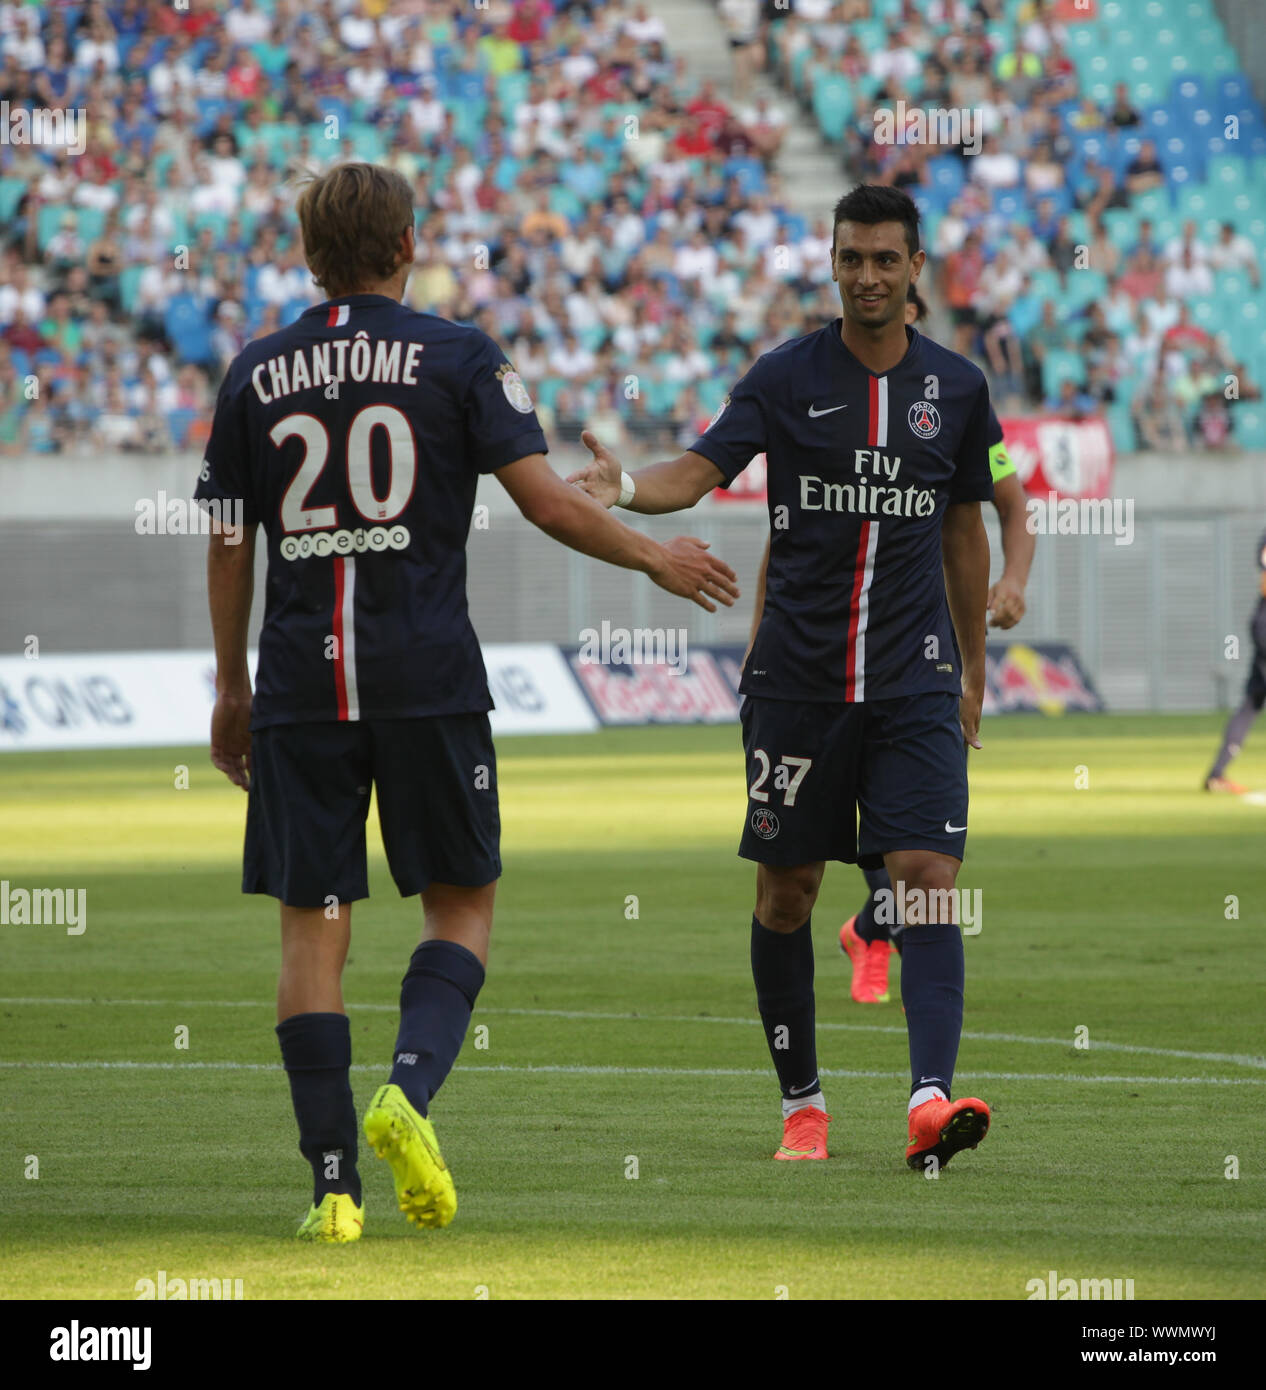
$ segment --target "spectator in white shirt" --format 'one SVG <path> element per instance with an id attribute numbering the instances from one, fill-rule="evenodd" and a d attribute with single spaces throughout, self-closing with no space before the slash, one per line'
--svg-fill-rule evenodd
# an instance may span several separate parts
<path id="1" fill-rule="evenodd" d="M 633 16 L 624 22 L 623 31 L 641 45 L 667 41 L 667 30 L 662 20 L 657 16 L 651 15 L 643 2 L 636 6 Z"/>
<path id="2" fill-rule="evenodd" d="M 1171 239 L 1166 245 L 1164 252 L 1164 260 L 1171 265 L 1181 263 L 1185 252 L 1190 252 L 1193 260 L 1197 263 L 1202 264 L 1207 262 L 1209 249 L 1199 238 L 1197 225 L 1194 220 L 1188 220 L 1183 223 L 1180 236 Z"/>
<path id="3" fill-rule="evenodd" d="M 877 50 L 872 56 L 870 62 L 870 74 L 882 82 L 894 81 L 904 86 L 921 71 L 921 61 L 918 54 L 906 44 L 903 37 L 890 39 L 890 46 Z"/>
<path id="4" fill-rule="evenodd" d="M 759 66 L 760 0 L 719 0 L 718 11 L 726 30 L 734 66 L 734 95 L 739 100 L 745 100 L 750 85 L 752 74 Z"/>
<path id="5" fill-rule="evenodd" d="M 516 126 L 520 128 L 534 123 L 539 128 L 552 131 L 559 127 L 562 121 L 563 112 L 560 104 L 548 96 L 545 84 L 540 81 L 533 81 L 529 87 L 527 100 L 519 104 L 515 110 L 514 118 Z"/>
<path id="6" fill-rule="evenodd" d="M 73 66 L 84 71 L 92 71 L 99 61 L 103 62 L 107 71 L 112 73 L 117 70 L 120 61 L 117 43 L 111 27 L 100 17 L 90 23 L 87 34 L 75 44 Z"/>
<path id="7" fill-rule="evenodd" d="M 589 376 L 593 372 L 596 360 L 593 353 L 579 342 L 575 333 L 568 329 L 563 332 L 561 341 L 550 351 L 548 359 L 551 372 L 568 380 L 575 380 Z"/>
<path id="8" fill-rule="evenodd" d="M 348 91 L 355 100 L 365 102 L 369 108 L 376 109 L 388 88 L 389 76 L 381 51 L 365 49 L 360 52 L 346 78 Z"/>
<path id="9" fill-rule="evenodd" d="M 1157 299 L 1146 301 L 1143 306 L 1149 328 L 1161 336 L 1179 320 L 1180 306 L 1171 296 L 1168 285 L 1163 286 Z"/>
<path id="10" fill-rule="evenodd" d="M 202 153 L 195 158 L 195 186 L 189 196 L 189 206 L 195 215 L 203 213 L 220 213 L 227 216 L 236 211 L 239 203 L 237 185 L 217 182 L 212 173 L 210 157 Z"/>
<path id="11" fill-rule="evenodd" d="M 118 204 L 119 196 L 117 189 L 108 181 L 105 169 L 99 166 L 95 169 L 91 178 L 80 182 L 77 186 L 73 198 L 76 205 L 101 211 L 108 212 Z"/>
<path id="12" fill-rule="evenodd" d="M 1241 234 L 1237 234 L 1231 221 L 1221 224 L 1219 239 L 1208 252 L 1208 265 L 1217 272 L 1229 271 L 1246 273 L 1254 290 L 1260 288 L 1261 282 L 1257 251 L 1250 239 Z"/>
<path id="13" fill-rule="evenodd" d="M 734 224 L 745 232 L 747 241 L 752 248 L 761 251 L 774 240 L 777 234 L 779 223 L 778 217 L 768 206 L 764 196 L 757 194 L 751 198 L 749 206 L 734 216 Z"/>
<path id="14" fill-rule="evenodd" d="M 241 0 L 228 10 L 223 22 L 228 38 L 233 45 L 247 46 L 262 42 L 268 37 L 271 27 L 271 18 L 260 9 L 255 0 Z"/>
<path id="15" fill-rule="evenodd" d="M 1212 273 L 1208 267 L 1196 260 L 1191 250 L 1186 249 L 1178 263 L 1169 265 L 1165 273 L 1165 289 L 1167 294 L 1177 300 L 1184 300 L 1213 294 L 1214 285 Z"/>
<path id="16" fill-rule="evenodd" d="M 378 42 L 378 32 L 374 20 L 360 13 L 352 11 L 344 15 L 339 24 L 339 37 L 346 48 L 357 51 L 371 47 Z"/>
<path id="17" fill-rule="evenodd" d="M 798 245 L 801 263 L 806 278 L 815 283 L 826 283 L 830 281 L 831 235 L 825 219 L 817 218 Z"/>
<path id="18" fill-rule="evenodd" d="M 297 241 L 282 256 L 280 263 L 270 261 L 261 268 L 256 283 L 256 295 L 267 303 L 283 306 L 293 300 L 311 298 L 313 294 L 310 274 L 303 260 L 302 248 Z"/>
<path id="19" fill-rule="evenodd" d="M 1027 223 L 1017 222 L 1013 227 L 1011 240 L 1004 244 L 1011 261 L 1021 273 L 1030 273 L 1034 271 L 1049 268 L 1050 264 L 1049 254 L 1045 245 L 1036 238 Z"/>
<path id="20" fill-rule="evenodd" d="M 19 14 L 17 34 L 6 42 L 6 52 L 16 57 L 20 70 L 32 72 L 44 67 L 46 57 L 45 46 L 40 33 L 38 13 L 28 8 Z"/>
<path id="21" fill-rule="evenodd" d="M 29 323 L 38 323 L 44 315 L 45 297 L 42 291 L 30 282 L 29 273 L 25 265 L 19 263 L 13 270 L 11 279 L 6 283 L 0 283 L 0 327 L 7 327 L 14 322 L 18 311 L 22 312 Z"/>
<path id="22" fill-rule="evenodd" d="M 674 260 L 673 270 L 679 280 L 701 280 L 706 287 L 714 278 L 719 267 L 718 253 L 702 231 L 698 230 L 690 238 L 688 242 L 678 248 Z"/>
<path id="23" fill-rule="evenodd" d="M 1016 156 L 1000 150 L 992 138 L 985 138 L 981 153 L 971 161 L 971 179 L 988 188 L 1013 188 L 1019 183 L 1021 176 L 1021 164 Z"/>
<path id="24" fill-rule="evenodd" d="M 197 82 L 196 74 L 188 59 L 189 42 L 183 34 L 177 34 L 173 39 L 171 46 L 157 63 L 149 70 L 148 83 L 156 106 L 161 114 L 166 115 L 186 98 L 192 98 L 196 92 Z"/>
<path id="25" fill-rule="evenodd" d="M 645 225 L 642 218 L 634 211 L 627 195 L 621 193 L 616 199 L 613 211 L 613 220 L 614 242 L 621 249 L 627 252 L 635 252 L 641 245 L 645 238 Z"/>
<path id="26" fill-rule="evenodd" d="M 424 140 L 443 131 L 446 120 L 446 108 L 437 94 L 437 80 L 433 77 L 423 77 L 419 84 L 419 94 L 410 102 L 408 110 L 411 121 L 420 138 Z"/>
<path id="27" fill-rule="evenodd" d="M 207 158 L 207 165 L 211 178 L 215 183 L 224 185 L 231 189 L 236 197 L 246 178 L 246 173 L 241 161 L 233 152 L 233 140 L 228 134 L 220 134 L 215 139 L 211 155 Z"/>

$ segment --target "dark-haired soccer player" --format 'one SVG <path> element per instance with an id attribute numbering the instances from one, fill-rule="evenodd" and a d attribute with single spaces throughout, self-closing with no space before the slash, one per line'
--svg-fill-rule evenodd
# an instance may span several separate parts
<path id="1" fill-rule="evenodd" d="M 989 391 L 978 367 L 905 327 L 906 292 L 923 267 L 916 206 L 898 189 L 862 184 L 835 205 L 831 261 L 843 318 L 759 357 L 688 452 L 629 477 L 590 432 L 582 436 L 595 459 L 571 479 L 603 502 L 654 514 L 691 506 L 716 485 L 726 486 L 762 451 L 766 452 L 772 541 L 764 613 L 741 682 L 749 803 L 739 854 L 759 864 L 750 951 L 758 1004 L 783 1096 L 784 1136 L 776 1158 L 825 1159 L 828 1119 L 816 1065 L 811 917 L 827 859 L 886 866 L 894 881 L 906 884 L 903 973 L 912 1072 L 907 1159 L 912 1166 L 977 1145 L 989 1126 L 984 1101 L 949 1099 L 962 1023 L 963 947 L 950 903 L 967 830 L 966 744 L 979 745 L 989 553 L 979 505 L 992 496 L 988 455 Z"/>
<path id="2" fill-rule="evenodd" d="M 1258 542 L 1257 553 L 1259 592 L 1260 596 L 1250 626 L 1254 647 L 1253 659 L 1242 702 L 1229 718 L 1217 756 L 1204 782 L 1204 788 L 1208 791 L 1244 794 L 1248 789 L 1225 776 L 1227 766 L 1239 753 L 1251 727 L 1266 702 L 1266 532 Z"/>
<path id="3" fill-rule="evenodd" d="M 989 625 L 1005 630 L 1014 626 L 1025 614 L 1024 592 L 1033 559 L 1036 537 L 1027 529 L 1026 494 L 1006 449 L 1002 428 L 991 405 L 989 421 L 989 463 L 994 489 L 993 504 L 1000 519 L 1004 567 L 1001 577 L 988 591 Z M 892 893 L 892 884 L 886 868 L 862 869 L 870 892 L 863 907 L 840 927 L 840 947 L 852 966 L 851 998 L 860 1004 L 889 1002 L 889 971 L 892 952 L 901 950 L 901 926 L 889 913 L 878 914 L 878 892 Z M 759 626 L 762 613 L 770 546 L 767 542 L 757 579 L 749 652 Z M 907 291 L 905 322 L 913 327 L 925 319 L 929 309 L 913 283 Z"/>
<path id="4" fill-rule="evenodd" d="M 400 303 L 414 257 L 414 213 L 409 185 L 398 173 L 365 163 L 346 163 L 307 183 L 297 205 L 306 262 L 329 297 L 283 330 L 253 342 L 233 361 L 220 391 L 197 497 L 241 506 L 242 529 L 218 527 L 208 551 L 208 584 L 217 666 L 211 761 L 249 793 L 242 891 L 280 899 L 282 948 L 277 1030 L 304 1153 L 314 1174 L 314 1202 L 298 1233 L 304 1239 L 341 1243 L 359 1238 L 364 1223 L 350 1076 L 351 1042 L 341 989 L 353 902 L 367 896 L 365 824 L 373 786 L 389 867 L 402 896 L 421 894 L 425 932 L 404 976 L 393 1070 L 365 1116 L 365 1136 L 391 1167 L 400 1208 L 416 1226 L 445 1226 L 457 1210 L 455 1192 L 426 1111 L 461 1047 L 484 974 L 500 860 L 497 785 L 485 668 L 467 612 L 465 547 L 480 473 L 494 473 L 526 517 L 554 538 L 589 555 L 648 574 L 657 584 L 710 610 L 736 595 L 732 571 L 687 537 L 662 545 L 620 523 L 552 471 L 528 390 L 495 343 L 481 331 L 407 309 Z M 255 536 L 261 522 L 268 538 L 267 600 L 254 693 L 246 661 Z"/>

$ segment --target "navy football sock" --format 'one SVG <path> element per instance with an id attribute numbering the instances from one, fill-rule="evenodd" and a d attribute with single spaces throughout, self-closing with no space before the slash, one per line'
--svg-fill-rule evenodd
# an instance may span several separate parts
<path id="1" fill-rule="evenodd" d="M 891 933 L 889 921 L 895 921 L 895 907 L 890 897 L 887 902 L 883 923 L 876 921 L 876 892 L 887 889 L 891 894 L 891 881 L 886 869 L 882 867 L 878 869 L 862 869 L 871 893 L 857 918 L 854 928 L 858 936 L 868 943 L 878 939 L 888 939 Z"/>
<path id="2" fill-rule="evenodd" d="M 456 942 L 428 938 L 415 949 L 401 987 L 401 1018 L 390 1082 L 399 1086 L 415 1109 L 425 1116 L 430 1102 L 449 1073 L 462 1046 L 475 1001 L 485 977 L 485 969 L 473 953 Z"/>
<path id="3" fill-rule="evenodd" d="M 1224 774 L 1227 766 L 1240 752 L 1247 735 L 1259 712 L 1247 698 L 1231 716 L 1226 727 L 1222 743 L 1215 762 L 1208 775 L 1211 778 L 1221 778 Z"/>
<path id="4" fill-rule="evenodd" d="M 318 1206 L 327 1193 L 348 1193 L 359 1207 L 362 1186 L 357 1170 L 357 1122 L 349 1077 L 351 1058 L 350 1026 L 346 1015 L 329 1013 L 308 1013 L 291 1016 L 276 1027 L 300 1134 L 300 1151 L 312 1166 L 314 1178 L 314 1205 Z"/>
<path id="5" fill-rule="evenodd" d="M 961 930 L 956 924 L 917 924 L 903 928 L 905 950 L 902 955 L 901 992 L 906 1012 L 912 1080 L 911 1095 L 923 1086 L 938 1085 L 949 1099 L 961 1034 L 963 1010 L 964 958 Z"/>
<path id="6" fill-rule="evenodd" d="M 765 928 L 753 914 L 751 940 L 751 962 L 758 1007 L 784 1099 L 798 1099 L 819 1089 L 815 1035 L 814 964 L 810 919 L 792 933 L 779 933 Z"/>

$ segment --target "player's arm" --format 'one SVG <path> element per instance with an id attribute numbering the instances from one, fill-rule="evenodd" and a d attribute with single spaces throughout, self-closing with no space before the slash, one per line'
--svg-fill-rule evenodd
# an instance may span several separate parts
<path id="1" fill-rule="evenodd" d="M 1012 472 L 994 482 L 994 504 L 1000 518 L 1004 567 L 1003 573 L 989 591 L 987 603 L 991 625 L 1005 630 L 1011 628 L 1023 618 L 1026 608 L 1024 595 L 1035 550 L 1036 537 L 1027 527 L 1026 493 L 1016 474 Z"/>
<path id="2" fill-rule="evenodd" d="M 678 457 L 638 471 L 634 478 L 624 472 L 618 460 L 589 430 L 582 433 L 582 441 L 594 456 L 587 466 L 567 478 L 607 508 L 617 504 L 647 515 L 689 508 L 718 486 L 728 487 L 756 456 L 768 447 L 764 400 L 771 388 L 766 358 L 760 358 L 735 386 L 694 446 Z"/>
<path id="3" fill-rule="evenodd" d="M 665 545 L 617 520 L 587 491 L 568 485 L 551 470 L 544 455 L 536 452 L 494 471 L 526 519 L 556 540 L 584 554 L 621 567 L 642 571 L 663 589 L 696 602 L 709 612 L 715 611 L 713 599 L 729 607 L 739 595 L 734 570 L 709 552 L 706 543 L 692 537 L 678 537 Z"/>
<path id="4" fill-rule="evenodd" d="M 633 496 L 621 504 L 629 510 L 644 514 L 660 514 L 691 508 L 704 496 L 724 481 L 724 476 L 712 461 L 693 451 L 687 451 L 675 459 L 654 464 L 633 474 Z M 618 459 L 587 429 L 580 438 L 594 457 L 586 467 L 570 475 L 567 480 L 595 499 L 606 509 L 618 503 L 625 489 L 622 480 L 627 477 Z"/>
<path id="5" fill-rule="evenodd" d="M 771 550 L 772 536 L 767 538 L 757 576 L 753 615 L 749 639 L 743 660 L 744 666 L 750 655 L 763 614 L 767 574 Z"/>
<path id="6" fill-rule="evenodd" d="M 963 501 L 949 504 L 942 526 L 942 552 L 947 600 L 963 664 L 960 716 L 965 740 L 975 747 L 981 747 L 978 735 L 985 684 L 985 619 L 990 557 L 988 541 L 978 501 Z"/>
<path id="7" fill-rule="evenodd" d="M 216 660 L 216 695 L 211 728 L 211 761 L 235 784 L 247 790 L 250 777 L 250 720 L 252 693 L 247 656 L 247 633 L 253 594 L 255 544 L 258 527 L 256 523 L 226 525 L 213 518 L 207 561 L 208 596 Z"/>

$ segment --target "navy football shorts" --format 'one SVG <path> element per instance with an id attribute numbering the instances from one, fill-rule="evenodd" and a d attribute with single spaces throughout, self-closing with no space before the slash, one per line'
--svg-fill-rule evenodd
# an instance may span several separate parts
<path id="1" fill-rule="evenodd" d="M 779 867 L 834 859 L 871 868 L 882 867 L 884 853 L 905 850 L 929 850 L 962 859 L 965 851 L 968 799 L 966 748 L 959 720 L 959 699 L 951 693 L 935 692 L 860 703 L 817 703 L 746 696 L 741 711 L 748 789 L 748 805 L 739 856 Z"/>
<path id="2" fill-rule="evenodd" d="M 500 877 L 500 826 L 494 749 L 487 713 L 473 713 L 394 720 L 344 721 L 276 725 L 253 731 L 242 892 L 269 894 L 294 907 L 325 907 L 329 898 L 348 903 L 368 896 L 365 831 L 371 788 L 376 789 L 380 827 L 390 871 L 402 896 L 416 895 L 435 882 L 474 888 Z"/>

